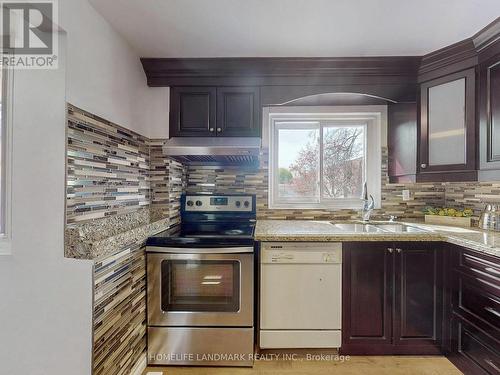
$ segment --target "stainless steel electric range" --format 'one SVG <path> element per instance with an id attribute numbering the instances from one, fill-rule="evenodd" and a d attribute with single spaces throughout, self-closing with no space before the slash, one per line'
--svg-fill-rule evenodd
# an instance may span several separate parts
<path id="1" fill-rule="evenodd" d="M 210 365 L 251 366 L 253 362 L 254 338 L 254 259 L 255 195 L 198 195 L 188 194 L 181 197 L 181 225 L 149 238 L 147 242 L 147 313 L 148 335 L 148 363 L 154 365 Z"/>

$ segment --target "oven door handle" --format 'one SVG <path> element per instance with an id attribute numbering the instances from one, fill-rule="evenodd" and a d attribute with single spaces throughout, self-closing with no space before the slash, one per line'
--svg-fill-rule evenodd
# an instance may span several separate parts
<path id="1" fill-rule="evenodd" d="M 185 247 L 187 248 L 172 247 L 146 246 L 146 252 L 163 253 L 186 254 L 220 254 L 243 253 L 254 253 L 254 248 L 250 246 L 246 247 L 228 247 L 206 248 L 195 248 Z"/>

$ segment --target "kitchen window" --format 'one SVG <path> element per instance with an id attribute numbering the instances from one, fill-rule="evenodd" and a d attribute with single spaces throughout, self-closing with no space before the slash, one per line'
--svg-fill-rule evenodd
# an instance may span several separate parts
<path id="1" fill-rule="evenodd" d="M 362 203 L 363 184 L 367 183 L 368 193 L 375 197 L 376 206 L 380 206 L 381 176 L 381 123 L 386 112 L 339 112 L 325 113 L 326 107 L 321 113 L 292 111 L 288 108 L 286 113 L 268 113 L 269 120 L 267 132 L 270 158 L 269 195 L 269 208 L 337 209 L 361 209 Z"/>

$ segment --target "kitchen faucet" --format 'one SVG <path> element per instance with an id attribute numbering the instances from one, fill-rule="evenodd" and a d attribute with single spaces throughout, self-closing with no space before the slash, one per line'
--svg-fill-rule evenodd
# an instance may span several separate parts
<path id="1" fill-rule="evenodd" d="M 366 222 L 370 220 L 370 217 L 373 210 L 375 206 L 374 199 L 372 195 L 368 195 L 367 186 L 366 181 L 364 184 L 362 197 L 363 203 L 362 209 L 361 212 L 362 220 Z M 370 199 L 367 198 L 369 197 Z"/>

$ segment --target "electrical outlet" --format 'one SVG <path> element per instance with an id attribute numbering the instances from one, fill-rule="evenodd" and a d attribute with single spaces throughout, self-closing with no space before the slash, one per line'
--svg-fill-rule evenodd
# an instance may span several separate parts
<path id="1" fill-rule="evenodd" d="M 407 201 L 411 200 L 410 190 L 404 189 L 406 190 L 402 190 L 402 197 L 403 201 Z"/>

